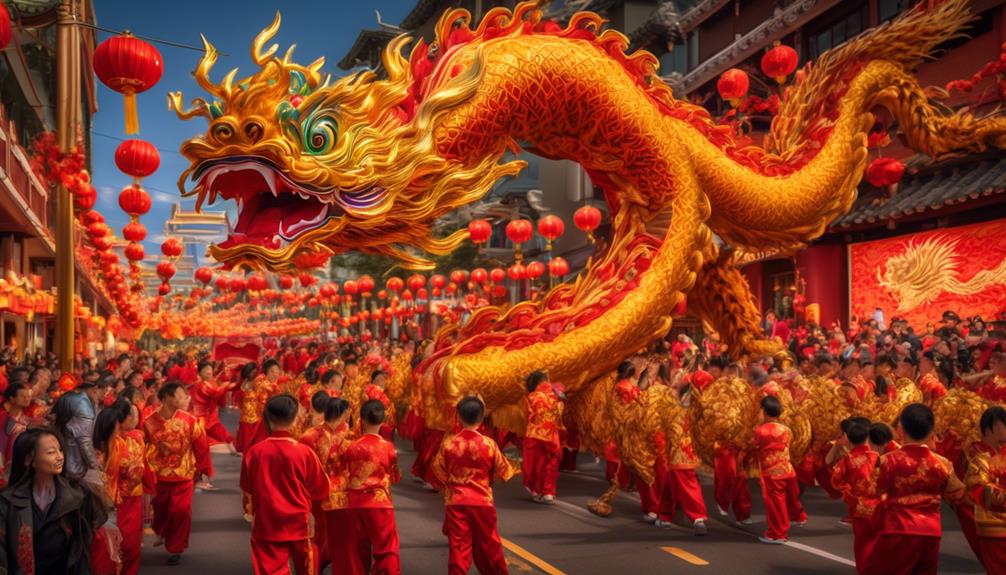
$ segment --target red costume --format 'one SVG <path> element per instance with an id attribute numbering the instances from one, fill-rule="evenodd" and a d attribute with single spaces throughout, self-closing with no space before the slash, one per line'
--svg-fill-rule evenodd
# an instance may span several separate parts
<path id="1" fill-rule="evenodd" d="M 1001 447 L 997 452 L 981 443 L 985 448 L 976 451 L 970 462 L 965 481 L 968 490 L 974 503 L 974 517 L 976 525 L 982 562 L 990 575 L 1006 575 L 1006 446 Z"/>
<path id="2" fill-rule="evenodd" d="M 765 533 L 766 538 L 778 540 L 787 540 L 791 522 L 805 522 L 807 517 L 799 498 L 799 488 L 793 466 L 790 459 L 789 446 L 792 434 L 788 427 L 776 421 L 769 421 L 758 426 L 754 433 L 754 444 L 757 454 L 768 527 Z"/>
<path id="3" fill-rule="evenodd" d="M 313 535 L 311 523 L 312 502 L 328 499 L 329 483 L 317 456 L 311 448 L 296 441 L 285 431 L 276 431 L 269 437 L 253 446 L 244 454 L 240 478 L 241 490 L 248 495 L 253 517 L 251 548 L 254 573 L 268 575 L 287 572 L 288 564 L 292 559 L 297 575 L 312 575 L 317 572 L 318 564 L 312 540 Z"/>
<path id="4" fill-rule="evenodd" d="M 199 420 L 185 411 L 177 410 L 170 419 L 165 419 L 159 411 L 152 413 L 143 424 L 147 443 L 146 452 L 146 464 L 156 479 L 156 490 L 152 503 L 154 514 L 152 529 L 164 540 L 166 550 L 173 554 L 180 554 L 187 548 L 192 516 L 192 499 L 195 479 L 201 475 L 209 473 L 210 465 L 209 447 L 205 433 Z"/>
<path id="5" fill-rule="evenodd" d="M 276 392 L 277 384 L 273 382 L 263 375 L 259 375 L 252 384 L 252 388 L 244 390 L 242 395 L 238 431 L 236 442 L 236 449 L 240 452 L 244 452 L 256 443 L 266 438 L 268 434 L 262 421 L 263 412 L 266 403 Z"/>
<path id="6" fill-rule="evenodd" d="M 347 495 L 347 508 L 354 527 L 349 537 L 341 545 L 342 555 L 337 554 L 335 549 L 330 550 L 334 556 L 343 556 L 350 565 L 350 572 L 354 575 L 369 573 L 384 575 L 395 575 L 400 574 L 399 543 L 389 486 L 401 480 L 394 445 L 375 434 L 367 433 L 349 445 L 343 457 L 343 467 L 348 476 Z"/>
<path id="7" fill-rule="evenodd" d="M 931 372 L 924 375 L 919 379 L 918 386 L 922 392 L 927 403 L 930 403 L 945 396 L 947 392 L 946 388 L 934 373 Z"/>
<path id="8" fill-rule="evenodd" d="M 941 536 L 940 507 L 942 498 L 957 504 L 966 498 L 965 487 L 953 472 L 951 462 L 933 452 L 925 445 L 912 444 L 882 456 L 877 483 L 877 493 L 882 499 L 877 513 L 880 520 L 880 535 L 869 555 L 869 561 L 864 572 L 871 575 L 936 574 Z"/>
<path id="9" fill-rule="evenodd" d="M 725 514 L 732 506 L 736 521 L 744 521 L 750 518 L 752 507 L 751 495 L 746 476 L 743 469 L 738 469 L 740 450 L 737 446 L 717 441 L 714 446 L 714 494 L 718 506 Z"/>
<path id="10" fill-rule="evenodd" d="M 363 402 L 370 400 L 380 400 L 385 409 L 385 422 L 381 425 L 380 435 L 386 440 L 391 441 L 393 437 L 394 429 L 396 425 L 396 418 L 395 409 L 383 389 L 376 385 L 368 383 L 364 390 L 364 395 Z"/>
<path id="11" fill-rule="evenodd" d="M 679 440 L 666 446 L 666 462 L 663 457 L 658 457 L 658 471 L 664 471 L 657 483 L 661 487 L 659 516 L 661 520 L 669 522 L 673 520 L 677 507 L 680 507 L 690 522 L 708 518 L 703 496 L 695 470 L 701 462 L 694 451 L 688 418 L 682 418 L 683 427 L 677 435 Z"/>
<path id="12" fill-rule="evenodd" d="M 978 389 L 978 395 L 992 402 L 999 403 L 1006 403 L 1006 379 L 997 375 L 991 380 L 987 382 Z"/>
<path id="13" fill-rule="evenodd" d="M 500 575 L 508 572 L 497 527 L 497 521 L 491 484 L 496 479 L 506 481 L 516 473 L 516 468 L 502 455 L 496 441 L 475 431 L 466 429 L 444 440 L 433 464 L 433 468 L 439 486 L 443 486 L 445 501 L 445 519 L 443 530 L 449 541 L 448 575 L 467 575 L 473 559 L 481 575 Z"/>
<path id="14" fill-rule="evenodd" d="M 139 569 L 142 540 L 142 500 L 145 469 L 144 460 L 145 444 L 143 434 L 140 430 L 135 429 L 123 434 L 116 433 L 109 442 L 105 463 L 105 488 L 110 500 L 115 504 L 116 514 L 116 524 L 122 535 L 121 548 L 121 575 L 135 575 Z"/>
<path id="15" fill-rule="evenodd" d="M 205 381 L 200 379 L 193 384 L 189 390 L 191 396 L 192 414 L 201 420 L 211 445 L 219 443 L 228 444 L 235 442 L 233 438 L 222 424 L 219 417 L 219 408 L 229 389 L 227 385 L 219 385 L 212 381 Z"/>
<path id="16" fill-rule="evenodd" d="M 863 573 L 869 561 L 870 553 L 876 541 L 877 533 L 872 520 L 878 501 L 876 492 L 877 466 L 880 455 L 865 444 L 853 447 L 850 452 L 837 462 L 832 470 L 831 482 L 843 495 L 851 505 L 851 513 L 854 536 L 854 555 L 858 572 Z"/>
<path id="17" fill-rule="evenodd" d="M 323 566 L 331 561 L 330 543 L 337 545 L 338 541 L 346 537 L 346 528 L 349 522 L 343 511 L 346 503 L 345 487 L 346 479 L 340 468 L 342 456 L 351 441 L 351 437 L 347 423 L 343 422 L 337 425 L 323 423 L 305 431 L 300 438 L 300 442 L 311 448 L 318 457 L 329 480 L 330 490 L 325 499 L 314 503 L 312 511 L 315 518 L 315 529 L 314 540 L 318 550 L 319 565 Z M 332 565 L 333 573 L 337 573 L 343 565 Z"/>
<path id="18" fill-rule="evenodd" d="M 527 426 L 523 443 L 523 463 L 524 485 L 533 494 L 555 496 L 558 477 L 558 468 L 562 452 L 559 432 L 562 426 L 563 403 L 559 400 L 549 382 L 543 382 L 536 387 L 534 391 L 527 396 L 526 403 Z"/>

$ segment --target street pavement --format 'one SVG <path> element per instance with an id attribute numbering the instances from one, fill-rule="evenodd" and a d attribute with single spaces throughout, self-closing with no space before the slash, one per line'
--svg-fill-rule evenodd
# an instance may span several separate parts
<path id="1" fill-rule="evenodd" d="M 660 529 L 643 521 L 636 494 L 620 493 L 613 502 L 614 514 L 602 519 L 588 512 L 585 505 L 604 490 L 603 464 L 582 453 L 578 472 L 562 472 L 559 482 L 559 499 L 554 507 L 535 504 L 516 478 L 495 488 L 500 530 L 511 574 L 610 574 L 621 575 L 731 573 L 742 575 L 771 574 L 854 574 L 851 530 L 837 524 L 844 511 L 844 503 L 828 500 L 820 489 L 808 489 L 802 498 L 810 518 L 806 527 L 791 529 L 791 543 L 779 547 L 760 544 L 756 539 L 764 529 L 764 513 L 757 481 L 750 482 L 754 503 L 753 525 L 738 528 L 729 517 L 719 517 L 713 498 L 711 477 L 701 477 L 710 517 L 708 536 L 694 537 L 681 514 L 673 529 Z M 141 574 L 166 574 L 245 575 L 252 573 L 249 548 L 249 525 L 241 518 L 241 500 L 238 485 L 240 459 L 221 452 L 213 454 L 218 491 L 195 494 L 193 509 L 194 517 L 190 546 L 178 567 L 165 566 L 167 555 L 163 548 L 153 548 L 153 536 L 145 537 Z M 405 479 L 392 490 L 401 544 L 402 573 L 420 575 L 446 573 L 448 550 L 441 531 L 443 512 L 441 496 L 425 489 L 407 477 L 414 455 L 408 442 L 399 442 L 399 462 Z M 949 575 L 982 573 L 960 530 L 955 514 L 945 506 L 939 573 Z M 224 414 L 224 423 L 232 427 L 236 417 L 232 413 Z"/>

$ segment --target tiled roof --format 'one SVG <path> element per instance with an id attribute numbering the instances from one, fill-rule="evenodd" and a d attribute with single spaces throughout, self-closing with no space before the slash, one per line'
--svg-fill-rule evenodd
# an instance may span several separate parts
<path id="1" fill-rule="evenodd" d="M 398 35 L 398 33 L 390 30 L 383 29 L 371 30 L 365 29 L 360 31 L 353 45 L 344 57 L 338 62 L 338 66 L 344 70 L 349 70 L 361 64 L 367 64 L 371 66 L 376 67 L 379 62 L 368 62 L 372 51 L 375 46 L 381 49 L 392 39 Z"/>
<path id="2" fill-rule="evenodd" d="M 832 222 L 831 229 L 836 230 L 884 223 L 982 198 L 1006 193 L 1006 158 L 992 157 L 981 161 L 952 168 L 945 168 L 931 173 L 905 177 L 894 196 L 885 200 L 886 192 L 864 184 L 860 185 L 860 194 L 849 213 Z"/>

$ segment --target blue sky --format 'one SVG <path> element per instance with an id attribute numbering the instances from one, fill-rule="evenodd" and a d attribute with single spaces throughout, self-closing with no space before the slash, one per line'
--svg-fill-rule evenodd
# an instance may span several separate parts
<path id="1" fill-rule="evenodd" d="M 326 59 L 324 71 L 336 76 L 345 74 L 336 65 L 349 49 L 361 28 L 377 28 L 375 9 L 380 11 L 383 21 L 397 24 L 415 4 L 415 0 L 298 1 L 228 0 L 176 0 L 172 2 L 138 2 L 134 0 L 95 0 L 95 12 L 99 26 L 116 30 L 129 29 L 135 34 L 201 47 L 199 33 L 204 34 L 222 54 L 210 76 L 217 82 L 232 68 L 240 66 L 239 78 L 255 70 L 250 58 L 250 44 L 256 34 L 271 23 L 277 8 L 283 16 L 281 29 L 273 42 L 279 43 L 282 54 L 291 43 L 298 44 L 294 59 L 306 64 L 323 55 Z M 161 163 L 159 171 L 143 181 L 153 200 L 153 208 L 141 220 L 149 230 L 145 246 L 148 257 L 159 259 L 164 223 L 169 216 L 172 204 L 179 201 L 177 179 L 188 164 L 177 151 L 183 141 L 205 130 L 206 120 L 198 119 L 182 122 L 167 107 L 166 98 L 169 91 L 181 90 L 187 102 L 197 96 L 205 96 L 191 76 L 202 53 L 155 43 L 164 60 L 164 74 L 157 85 L 137 97 L 141 133 L 136 136 L 151 142 L 161 150 Z M 98 208 L 121 237 L 121 227 L 129 220 L 117 205 L 118 191 L 132 180 L 114 167 L 114 152 L 124 134 L 122 97 L 99 83 L 98 112 L 93 119 L 93 180 L 98 192 Z M 109 33 L 99 32 L 99 42 L 109 37 Z M 182 201 L 183 207 L 191 209 L 192 201 Z"/>

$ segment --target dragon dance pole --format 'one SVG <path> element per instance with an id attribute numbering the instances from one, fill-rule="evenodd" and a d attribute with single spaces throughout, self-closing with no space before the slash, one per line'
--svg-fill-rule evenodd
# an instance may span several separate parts
<path id="1" fill-rule="evenodd" d="M 63 372 L 69 372 L 72 368 L 74 353 L 74 309 L 75 277 L 73 229 L 73 200 L 67 188 L 60 183 L 56 190 L 56 269 L 57 305 L 56 340 L 60 367 Z M 74 0 L 64 0 L 58 10 L 57 41 L 57 132 L 61 152 L 68 152 L 76 143 L 78 108 L 80 101 L 80 84 L 81 80 L 79 30 L 73 21 Z"/>

